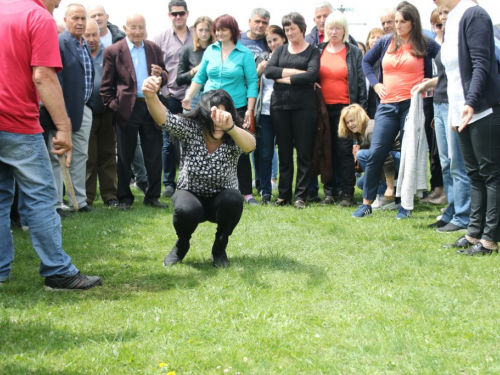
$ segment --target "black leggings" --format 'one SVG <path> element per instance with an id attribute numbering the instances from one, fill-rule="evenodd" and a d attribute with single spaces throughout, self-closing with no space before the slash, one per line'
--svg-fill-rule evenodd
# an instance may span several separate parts
<path id="1" fill-rule="evenodd" d="M 172 200 L 174 208 L 173 219 L 173 223 L 178 239 L 178 247 L 187 252 L 189 248 L 189 242 L 199 223 L 209 221 L 217 224 L 217 229 L 212 250 L 212 254 L 216 256 L 224 252 L 227 246 L 229 237 L 239 222 L 243 209 L 243 199 L 241 195 L 237 190 L 231 189 L 226 189 L 215 195 L 210 197 L 202 197 L 186 190 L 178 190 L 173 196 Z"/>

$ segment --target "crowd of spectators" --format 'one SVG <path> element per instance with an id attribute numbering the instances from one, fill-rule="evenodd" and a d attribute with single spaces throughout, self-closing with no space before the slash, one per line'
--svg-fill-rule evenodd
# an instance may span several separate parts
<path id="1" fill-rule="evenodd" d="M 6 77 L 24 76 L 23 86 L 0 90 L 0 184 L 1 212 L 0 235 L 11 240 L 0 244 L 0 284 L 8 280 L 14 251 L 8 225 L 29 228 L 34 248 L 42 259 L 41 273 L 49 289 L 86 289 L 102 283 L 98 277 L 81 275 L 61 248 L 60 221 L 77 212 L 91 215 L 97 198 L 112 209 L 130 211 L 138 188 L 144 194 L 143 204 L 154 209 L 169 208 L 160 198 L 172 198 L 178 241 L 163 263 L 167 266 L 182 261 L 189 248 L 189 239 L 199 223 L 209 219 L 219 224 L 212 254 L 215 267 L 230 265 L 224 249 L 245 205 L 289 205 L 302 210 L 312 203 L 354 207 L 356 182 L 364 198 L 352 215 L 355 219 L 370 216 L 376 209 L 397 210 L 396 219 L 410 219 L 415 204 L 443 205 L 443 213 L 428 227 L 444 233 L 468 231 L 451 246 L 464 255 L 489 254 L 498 250 L 500 203 L 500 149 L 496 133 L 500 127 L 500 80 L 496 31 L 488 14 L 474 0 L 432 0 L 437 6 L 427 25 L 414 5 L 404 0 L 395 8 L 381 11 L 379 24 L 358 42 L 349 32 L 349 18 L 326 2 L 315 4 L 312 31 L 306 36 L 307 18 L 296 12 L 287 13 L 271 25 L 271 13 L 260 7 L 251 12 L 247 31 L 242 31 L 235 18 L 226 13 L 213 20 L 205 15 L 188 27 L 189 8 L 185 0 L 171 0 L 167 6 L 171 27 L 148 40 L 145 16 L 137 13 L 128 16 L 122 30 L 111 23 L 102 4 L 86 9 L 78 3 L 65 4 L 64 27 L 57 26 L 51 15 L 59 0 L 14 0 L 0 9 L 1 40 L 7 40 L 17 33 L 25 33 L 24 45 L 0 45 L 0 65 Z M 25 142 L 16 136 L 28 134 L 45 147 L 36 149 L 40 166 L 28 165 L 25 171 L 11 147 Z M 430 163 L 430 189 L 415 182 L 427 155 Z M 23 14 L 16 26 L 10 14 Z M 324 195 L 320 199 L 318 175 L 323 183 Z M 28 168 L 38 168 L 39 179 Z M 22 89 L 30 93 L 22 100 Z M 246 136 L 253 132 L 256 142 Z"/>

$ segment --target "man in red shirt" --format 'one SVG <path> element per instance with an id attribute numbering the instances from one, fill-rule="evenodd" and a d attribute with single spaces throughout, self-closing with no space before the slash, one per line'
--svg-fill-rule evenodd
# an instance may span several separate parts
<path id="1" fill-rule="evenodd" d="M 0 64 L 0 239 L 0 286 L 9 278 L 15 251 L 9 226 L 9 213 L 14 191 L 14 179 L 18 184 L 27 208 L 27 217 L 33 246 L 41 260 L 40 273 L 45 279 L 45 288 L 51 290 L 89 289 L 102 283 L 98 276 L 85 276 L 78 271 L 62 248 L 60 219 L 55 210 L 56 192 L 53 175 L 39 120 L 39 103 L 41 99 L 53 119 L 57 131 L 52 141 L 54 149 L 52 153 L 66 156 L 66 165 L 70 166 L 72 145 L 71 136 L 71 122 L 67 115 L 61 88 L 56 74 L 62 67 L 58 44 L 56 25 L 51 13 L 60 0 L 0 0 Z"/>

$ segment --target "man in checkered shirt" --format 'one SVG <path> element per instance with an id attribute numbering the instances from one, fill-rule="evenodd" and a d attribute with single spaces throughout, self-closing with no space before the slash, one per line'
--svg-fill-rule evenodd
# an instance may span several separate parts
<path id="1" fill-rule="evenodd" d="M 66 105 L 67 113 L 71 120 L 72 126 L 73 158 L 69 169 L 73 184 L 77 202 L 71 202 L 74 210 L 78 206 L 79 212 L 93 211 L 91 207 L 87 205 L 86 196 L 86 165 L 88 157 L 88 145 L 92 123 L 92 110 L 93 104 L 92 95 L 94 76 L 94 67 L 89 46 L 82 37 L 85 32 L 87 20 L 87 13 L 84 7 L 78 4 L 69 4 L 66 9 L 64 19 L 67 30 L 59 35 L 59 46 L 63 68 L 58 74 Z M 63 195 L 63 181 L 59 163 L 56 156 L 51 156 L 58 196 L 56 208 L 61 208 Z"/>

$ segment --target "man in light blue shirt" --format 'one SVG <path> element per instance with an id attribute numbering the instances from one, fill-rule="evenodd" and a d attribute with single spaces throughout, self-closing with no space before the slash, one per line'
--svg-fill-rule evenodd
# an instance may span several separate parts
<path id="1" fill-rule="evenodd" d="M 161 129 L 155 124 L 148 111 L 141 88 L 144 80 L 151 74 L 162 78 L 162 83 L 166 84 L 167 78 L 160 48 L 151 41 L 145 40 L 146 24 L 143 15 L 136 14 L 128 17 L 125 28 L 126 38 L 104 49 L 104 60 L 103 75 L 100 93 L 105 105 L 113 111 L 116 125 L 118 153 L 118 163 L 117 167 L 118 183 L 117 196 L 120 210 L 129 210 L 134 201 L 134 196 L 130 190 L 131 164 L 133 160 L 139 134 L 141 141 L 144 160 L 148 176 L 148 188 L 145 194 L 144 205 L 160 208 L 168 207 L 159 201 L 161 190 L 161 159 L 162 137 Z"/>

